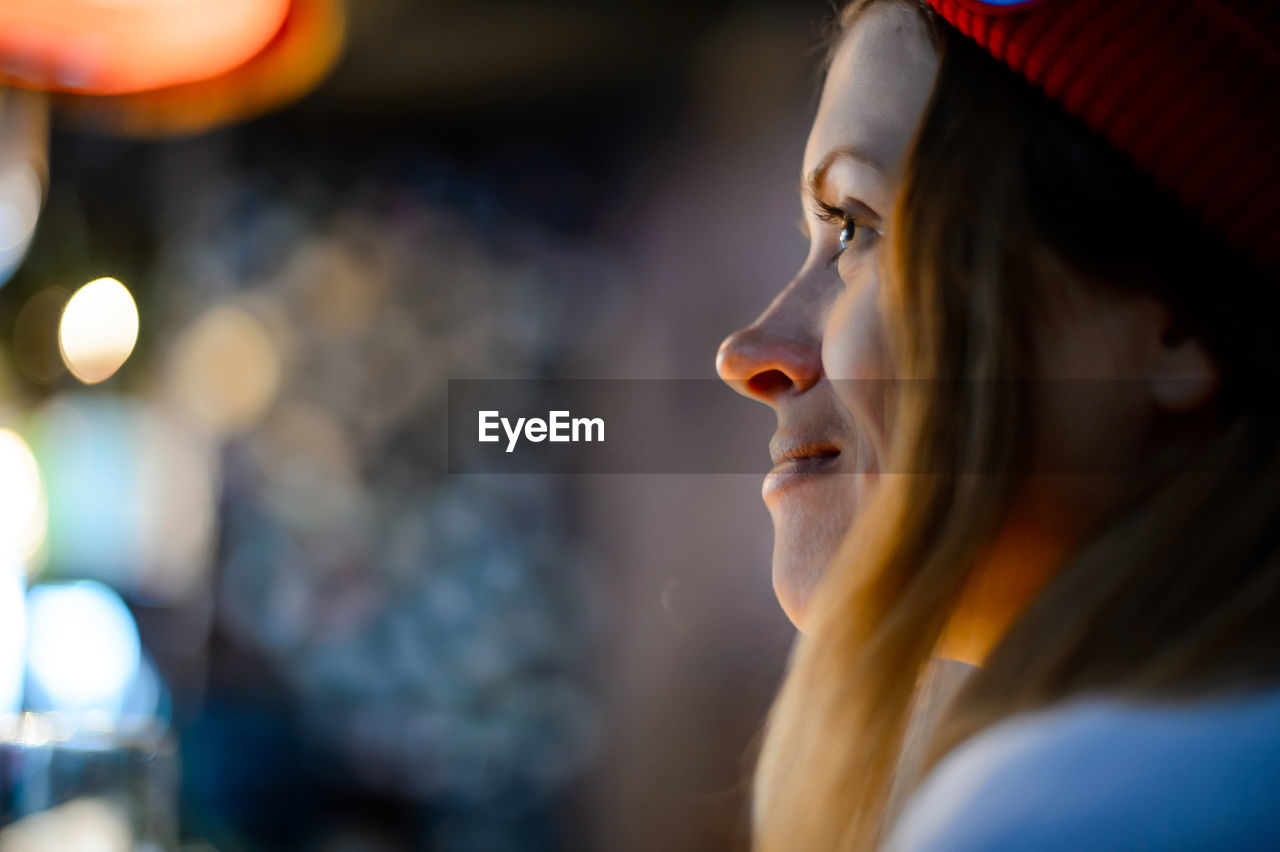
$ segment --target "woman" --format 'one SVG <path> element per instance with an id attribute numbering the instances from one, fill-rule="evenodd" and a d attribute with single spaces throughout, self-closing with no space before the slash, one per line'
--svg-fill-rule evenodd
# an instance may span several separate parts
<path id="1" fill-rule="evenodd" d="M 863 0 L 845 14 L 814 132 L 822 141 L 811 189 L 843 288 L 831 312 L 823 346 L 823 370 L 850 411 L 882 411 L 875 490 L 805 611 L 805 632 L 772 716 L 757 776 L 757 844 L 767 851 L 872 848 L 1152 848 L 1263 844 L 1274 837 L 1273 791 L 1280 788 L 1280 457 L 1272 378 L 1280 373 L 1280 171 L 1275 160 L 1280 124 L 1268 98 L 1280 83 L 1277 16 L 1269 4 L 1254 2 L 1079 0 L 1022 2 Z M 857 117 L 831 118 L 844 138 L 820 130 L 884 56 L 917 56 L 922 46 L 937 51 L 937 74 L 894 96 L 925 105 L 889 204 L 867 201 Z M 933 741 L 934 767 L 896 824 L 888 804 L 920 675 L 936 655 L 981 663 Z"/>

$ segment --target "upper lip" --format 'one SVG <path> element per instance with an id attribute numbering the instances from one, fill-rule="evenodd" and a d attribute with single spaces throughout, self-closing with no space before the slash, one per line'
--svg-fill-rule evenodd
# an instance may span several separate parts
<path id="1" fill-rule="evenodd" d="M 776 466 L 788 461 L 807 458 L 825 458 L 837 456 L 841 451 L 839 447 L 829 442 L 805 440 L 787 436 L 776 435 L 770 441 L 769 450 L 772 463 Z"/>

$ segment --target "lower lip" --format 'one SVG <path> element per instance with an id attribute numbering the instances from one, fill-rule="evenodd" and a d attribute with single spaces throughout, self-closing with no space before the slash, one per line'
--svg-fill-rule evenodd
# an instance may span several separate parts
<path id="1" fill-rule="evenodd" d="M 761 495 L 767 500 L 805 482 L 810 482 L 823 475 L 834 473 L 839 454 L 833 455 L 805 457 L 786 460 L 775 466 L 764 479 Z"/>

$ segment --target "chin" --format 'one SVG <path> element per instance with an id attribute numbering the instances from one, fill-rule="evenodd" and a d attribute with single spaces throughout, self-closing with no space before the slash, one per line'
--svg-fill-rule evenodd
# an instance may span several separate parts
<path id="1" fill-rule="evenodd" d="M 793 593 L 783 584 L 775 581 L 774 586 L 775 594 L 784 613 L 796 629 L 802 634 L 805 630 L 805 615 L 809 599 L 807 595 Z"/>
<path id="2" fill-rule="evenodd" d="M 858 505 L 856 494 L 846 476 L 831 476 L 816 479 L 771 502 L 769 506 L 774 526 L 772 581 L 774 592 L 784 612 L 798 629 L 804 630 L 806 612 L 828 565 L 840 548 Z"/>
<path id="3" fill-rule="evenodd" d="M 814 555 L 807 559 L 801 554 L 779 553 L 775 544 L 772 580 L 774 593 L 783 611 L 798 630 L 804 631 L 805 615 L 829 557 Z"/>

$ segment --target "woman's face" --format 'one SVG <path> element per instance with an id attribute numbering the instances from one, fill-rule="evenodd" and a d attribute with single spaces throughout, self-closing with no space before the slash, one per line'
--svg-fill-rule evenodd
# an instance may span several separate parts
<path id="1" fill-rule="evenodd" d="M 741 393 L 773 407 L 779 424 L 769 447 L 774 466 L 763 483 L 763 497 L 774 522 L 773 586 L 786 613 L 800 628 L 813 589 L 861 506 L 865 505 L 887 447 L 883 408 L 869 383 L 848 380 L 887 378 L 882 324 L 877 311 L 878 279 L 874 261 L 897 188 L 899 167 L 928 99 L 938 62 L 924 25 L 914 12 L 897 4 L 879 3 L 860 14 L 843 37 L 831 64 L 805 152 L 801 175 L 801 196 L 810 249 L 803 265 L 760 317 L 722 342 L 717 361 L 720 377 Z M 823 369 L 824 358 L 841 366 L 840 375 L 830 378 Z M 842 330 L 838 340 L 823 340 L 828 323 Z M 831 378 L 841 380 L 838 394 Z"/>

